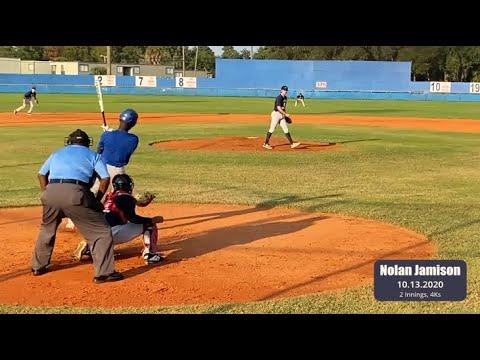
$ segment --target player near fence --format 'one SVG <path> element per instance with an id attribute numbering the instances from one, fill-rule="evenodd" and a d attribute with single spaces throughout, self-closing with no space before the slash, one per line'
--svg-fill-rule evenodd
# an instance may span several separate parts
<path id="1" fill-rule="evenodd" d="M 302 103 L 303 107 L 305 107 L 304 96 L 301 92 L 296 96 L 295 107 L 297 107 L 298 102 Z"/>
<path id="2" fill-rule="evenodd" d="M 23 103 L 21 106 L 14 110 L 14 115 L 23 110 L 28 104 L 29 106 L 29 110 L 27 111 L 27 115 L 31 115 L 34 105 L 34 103 L 38 104 L 36 86 L 32 86 L 30 90 L 25 93 L 23 97 Z"/>
<path id="3" fill-rule="evenodd" d="M 288 86 L 281 86 L 280 94 L 276 97 L 274 107 L 271 113 L 271 120 L 270 127 L 267 133 L 265 141 L 263 147 L 270 150 L 274 148 L 269 144 L 269 142 L 271 137 L 276 128 L 279 124 L 284 132 L 290 144 L 290 147 L 293 149 L 299 146 L 301 142 L 294 142 L 289 131 L 287 124 L 292 122 L 288 113 L 286 113 Z"/>

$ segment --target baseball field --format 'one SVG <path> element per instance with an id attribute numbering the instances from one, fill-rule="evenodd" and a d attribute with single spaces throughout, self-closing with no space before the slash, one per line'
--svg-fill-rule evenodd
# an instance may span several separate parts
<path id="1" fill-rule="evenodd" d="M 154 204 L 141 210 L 141 214 L 164 216 L 165 222 L 160 225 L 160 249 L 167 259 L 160 266 L 146 266 L 139 260 L 140 240 L 116 247 L 116 268 L 126 276 L 124 281 L 99 285 L 92 284 L 93 268 L 90 261 L 72 262 L 71 253 L 82 238 L 79 233 L 60 227 L 52 260 L 52 271 L 40 277 L 30 276 L 30 260 L 41 219 L 40 192 L 36 176 L 38 169 L 51 152 L 63 146 L 63 138 L 79 127 L 94 139 L 94 149 L 101 133 L 101 120 L 95 95 L 41 94 L 31 117 L 22 112 L 13 116 L 13 109 L 19 105 L 19 94 L 0 94 L 0 313 L 411 313 L 475 313 L 480 311 L 479 280 L 480 206 L 478 202 L 480 170 L 480 104 L 453 102 L 306 100 L 307 108 L 297 107 L 289 100 L 288 111 L 294 120 L 290 127 L 293 138 L 304 145 L 291 150 L 279 128 L 273 137 L 274 150 L 261 149 L 261 144 L 268 127 L 273 99 L 252 98 L 109 95 L 104 97 L 108 125 L 116 127 L 118 113 L 129 106 L 139 112 L 139 123 L 133 130 L 140 138 L 140 144 L 127 169 L 135 181 L 136 191 L 152 191 L 158 194 Z M 467 299 L 460 302 L 378 302 L 373 297 L 373 264 L 378 259 L 430 259 L 464 259 L 468 266 Z"/>

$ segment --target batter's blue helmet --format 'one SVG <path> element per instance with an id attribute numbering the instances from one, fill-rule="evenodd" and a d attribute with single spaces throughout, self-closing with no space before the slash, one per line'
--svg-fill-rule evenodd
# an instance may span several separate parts
<path id="1" fill-rule="evenodd" d="M 120 114 L 119 119 L 120 121 L 124 122 L 130 126 L 131 127 L 135 126 L 136 122 L 137 124 L 138 115 L 136 111 L 132 109 L 126 109 Z"/>

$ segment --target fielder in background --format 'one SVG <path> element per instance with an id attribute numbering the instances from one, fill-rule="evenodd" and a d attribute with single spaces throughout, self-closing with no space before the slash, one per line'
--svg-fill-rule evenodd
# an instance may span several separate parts
<path id="1" fill-rule="evenodd" d="M 38 104 L 38 100 L 36 96 L 37 96 L 36 86 L 32 86 L 32 87 L 29 91 L 24 94 L 22 107 L 21 106 L 14 110 L 14 115 L 15 115 L 20 111 L 24 109 L 27 105 L 29 105 L 29 109 L 27 113 L 27 115 L 31 115 L 33 109 L 34 103 Z"/>
<path id="2" fill-rule="evenodd" d="M 108 173 L 112 180 L 116 174 L 125 174 L 125 166 L 128 165 L 130 158 L 138 146 L 139 139 L 136 135 L 128 132 L 136 125 L 138 119 L 138 115 L 136 111 L 132 109 L 125 109 L 119 116 L 119 126 L 117 130 L 113 130 L 107 126 L 102 126 L 104 132 L 101 136 L 97 149 L 97 153 L 100 154 L 102 159 L 106 165 Z M 95 195 L 98 190 L 100 182 L 96 179 L 91 189 Z M 74 229 L 75 226 L 71 219 L 67 219 L 66 229 Z M 109 185 L 108 190 L 111 190 Z"/>
<path id="3" fill-rule="evenodd" d="M 303 107 L 305 107 L 304 96 L 301 92 L 296 96 L 295 107 L 297 107 L 297 103 L 300 102 L 302 103 Z"/>
<path id="4" fill-rule="evenodd" d="M 274 149 L 269 144 L 270 138 L 279 123 L 286 136 L 289 142 L 292 149 L 297 147 L 301 144 L 298 142 L 294 142 L 289 132 L 287 124 L 286 118 L 289 118 L 289 114 L 286 112 L 287 98 L 288 86 L 282 86 L 281 89 L 280 94 L 276 97 L 273 111 L 271 113 L 271 122 L 270 127 L 267 133 L 265 141 L 263 147 L 267 149 Z"/>
<path id="5" fill-rule="evenodd" d="M 112 182 L 113 192 L 108 193 L 104 211 L 106 220 L 111 227 L 113 242 L 115 245 L 125 243 L 131 241 L 140 236 L 143 236 L 143 243 L 144 247 L 141 255 L 147 265 L 157 264 L 165 259 L 157 252 L 158 230 L 155 224 L 163 222 L 163 216 L 157 216 L 150 218 L 137 215 L 135 211 L 136 206 L 143 207 L 147 206 L 154 200 L 154 195 L 149 195 L 141 200 L 137 200 L 132 194 L 134 187 L 134 183 L 131 177 L 126 174 L 119 174 L 114 177 Z M 88 245 L 86 241 L 81 241 L 72 256 L 75 260 L 80 261 L 84 255 L 89 255 L 90 253 Z"/>

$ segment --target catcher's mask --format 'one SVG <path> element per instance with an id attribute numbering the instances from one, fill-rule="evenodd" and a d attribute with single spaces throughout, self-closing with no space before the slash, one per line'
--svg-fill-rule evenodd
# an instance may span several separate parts
<path id="1" fill-rule="evenodd" d="M 92 146 L 93 142 L 92 138 L 88 136 L 88 134 L 80 129 L 77 129 L 64 139 L 64 144 L 67 145 L 81 145 L 87 147 L 88 147 Z"/>
<path id="2" fill-rule="evenodd" d="M 115 175 L 112 181 L 112 185 L 114 190 L 116 191 L 121 190 L 126 191 L 130 193 L 133 191 L 134 185 L 133 179 L 128 175 L 126 174 L 119 174 Z"/>

